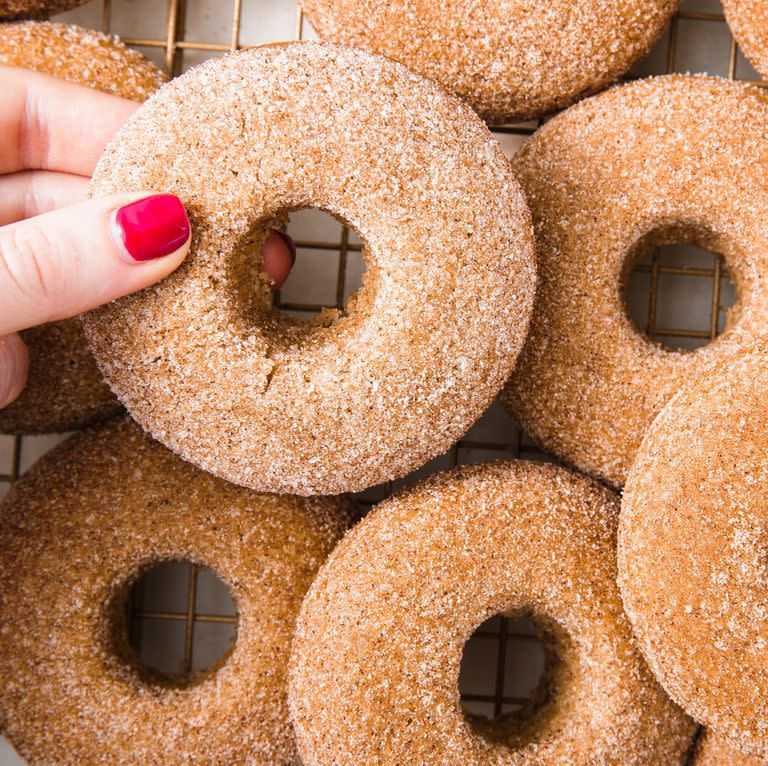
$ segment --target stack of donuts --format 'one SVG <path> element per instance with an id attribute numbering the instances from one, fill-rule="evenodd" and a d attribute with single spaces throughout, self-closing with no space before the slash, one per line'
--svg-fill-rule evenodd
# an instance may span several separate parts
<path id="1" fill-rule="evenodd" d="M 611 86 L 648 52 L 677 10 L 678 0 L 508 0 L 301 0 L 322 41 L 271 44 L 213 59 L 173 80 L 117 39 L 41 19 L 78 1 L 0 0 L 0 62 L 144 102 L 105 151 L 90 184 L 91 197 L 147 189 L 176 195 L 186 207 L 193 233 L 189 258 L 162 283 L 76 318 L 25 331 L 32 359 L 28 387 L 0 416 L 0 433 L 78 431 L 23 474 L 0 504 L 0 730 L 29 764 L 242 764 L 328 766 L 768 765 L 768 96 L 757 86 L 710 77 L 673 74 Z M 143 669 L 126 637 L 126 602 L 132 585 L 159 562 L 184 559 L 210 567 L 229 588 L 239 617 L 235 646 L 220 663 L 180 685 Z M 696 352 L 669 351 L 639 332 L 622 301 L 629 272 L 650 249 L 675 242 L 696 244 L 724 255 L 740 296 L 721 337 Z M 367 269 L 362 286 L 344 305 L 305 322 L 279 312 L 253 258 L 268 232 L 305 207 L 323 209 L 359 233 Z M 482 623 L 498 614 L 530 616 L 546 648 L 546 671 L 536 695 L 523 710 L 488 721 L 464 713 L 457 684 L 464 645 Z M 556 462 L 509 461 L 465 466 L 421 480 L 361 515 L 349 494 L 405 476 L 452 447 L 499 396 L 523 428 Z M 726 17 L 756 68 L 768 76 L 768 2 L 727 0 Z M 545 117 L 563 107 L 509 161 L 487 126 Z"/>

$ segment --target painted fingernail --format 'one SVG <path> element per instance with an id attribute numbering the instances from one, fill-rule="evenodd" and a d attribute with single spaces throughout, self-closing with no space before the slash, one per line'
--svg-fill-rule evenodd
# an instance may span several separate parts
<path id="1" fill-rule="evenodd" d="M 164 257 L 178 250 L 189 238 L 191 229 L 188 217 L 182 203 L 176 196 L 169 194 L 158 194 L 138 200 L 116 210 L 111 219 L 113 235 L 124 252 L 134 262 L 145 262 Z"/>
<path id="2" fill-rule="evenodd" d="M 296 257 L 296 246 L 294 241 L 292 237 L 286 233 L 280 230 L 272 229 L 272 232 L 278 235 L 284 242 L 289 249 L 291 256 L 291 266 L 295 265 Z"/>

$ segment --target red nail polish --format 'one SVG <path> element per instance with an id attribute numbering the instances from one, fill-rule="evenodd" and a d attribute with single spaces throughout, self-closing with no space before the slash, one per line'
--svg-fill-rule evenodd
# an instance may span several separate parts
<path id="1" fill-rule="evenodd" d="M 113 218 L 114 234 L 132 260 L 139 262 L 144 262 L 166 256 L 178 250 L 187 240 L 190 234 L 190 223 L 182 203 L 176 196 L 169 194 L 158 194 L 138 200 L 117 210 Z"/>
<path id="2" fill-rule="evenodd" d="M 280 230 L 276 229 L 272 229 L 273 232 L 278 235 L 282 239 L 289 249 L 291 254 L 291 266 L 295 265 L 296 257 L 296 246 L 294 241 L 292 237 L 286 233 Z"/>

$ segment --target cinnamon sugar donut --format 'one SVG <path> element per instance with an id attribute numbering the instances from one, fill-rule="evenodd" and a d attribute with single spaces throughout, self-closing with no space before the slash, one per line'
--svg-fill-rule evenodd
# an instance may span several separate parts
<path id="1" fill-rule="evenodd" d="M 765 546 L 768 517 L 765 495 L 768 479 L 768 345 L 764 343 L 721 359 L 676 396 L 655 420 L 645 439 L 629 477 L 622 505 L 619 542 L 619 582 L 626 610 L 649 664 L 670 695 L 699 721 L 740 749 L 768 759 L 768 669 L 764 660 L 768 639 L 765 602 L 768 597 L 768 559 Z"/>
<path id="2" fill-rule="evenodd" d="M 631 0 L 607 3 L 602 0 L 548 0 L 544 2 L 512 0 L 502 3 L 484 3 L 473 0 L 300 0 L 307 16 L 322 38 L 332 42 L 354 45 L 384 54 L 433 79 L 463 98 L 484 118 L 494 124 L 537 117 L 563 107 L 612 83 L 650 50 L 677 9 L 680 0 Z"/>
<path id="3" fill-rule="evenodd" d="M 76 429 L 118 413 L 122 408 L 105 383 L 88 348 L 79 320 L 69 319 L 26 330 L 21 334 L 30 350 L 30 365 L 27 385 L 15 402 L 0 411 L 0 433 L 46 432 Z M 166 80 L 165 75 L 139 53 L 128 48 L 113 37 L 70 25 L 39 22 L 0 25 L 0 64 L 23 67 L 135 101 L 143 101 Z"/>
<path id="4" fill-rule="evenodd" d="M 35 18 L 46 17 L 56 13 L 68 10 L 84 4 L 89 0 L 0 0 L 0 20 L 10 20 L 24 18 Z"/>
<path id="5" fill-rule="evenodd" d="M 698 742 L 696 750 L 689 766 L 766 766 L 768 761 L 738 751 L 726 741 L 714 735 L 710 731 L 705 730 Z"/>
<path id="6" fill-rule="evenodd" d="M 615 582 L 615 536 L 619 506 L 617 495 L 590 480 L 557 467 L 519 461 L 464 467 L 429 479 L 381 504 L 345 537 L 322 568 L 303 603 L 292 648 L 289 675 L 289 706 L 304 766 L 336 766 L 425 764 L 447 766 L 578 764 L 680 764 L 693 736 L 694 724 L 662 693 L 635 646 Z M 540 691 L 540 703 L 524 718 L 513 716 L 479 725 L 463 715 L 457 683 L 464 644 L 483 621 L 508 610 L 531 613 L 554 657 Z"/>
<path id="7" fill-rule="evenodd" d="M 145 436 L 132 421 L 122 419 L 75 436 L 50 453 L 14 485 L 0 510 L 0 728 L 29 764 L 299 764 L 287 711 L 287 666 L 290 642 L 300 603 L 319 566 L 343 530 L 348 517 L 347 503 L 339 499 L 261 495 L 206 475 Z M 126 639 L 125 603 L 131 584 L 157 562 L 182 559 L 210 566 L 228 586 L 239 615 L 236 643 L 223 663 L 181 686 L 140 669 Z"/>
<path id="8" fill-rule="evenodd" d="M 84 324 L 103 373 L 128 410 L 147 430 L 186 459 L 228 480 L 261 490 L 307 494 L 357 490 L 405 474 L 451 446 L 490 404 L 511 370 L 526 333 L 535 290 L 534 240 L 525 200 L 499 145 L 469 107 L 399 64 L 361 51 L 313 43 L 289 43 L 252 49 L 208 62 L 170 83 L 129 121 L 101 160 L 91 188 L 94 195 L 138 189 L 162 189 L 180 196 L 189 213 L 194 231 L 191 252 L 180 268 L 159 285 L 87 314 Z M 309 323 L 277 313 L 253 257 L 269 228 L 294 209 L 322 208 L 359 230 L 367 267 L 363 285 L 342 312 L 328 310 Z"/>
<path id="9" fill-rule="evenodd" d="M 768 4 L 763 0 L 723 0 L 723 5 L 727 21 L 736 40 L 753 66 L 764 78 L 768 77 Z"/>
<path id="10" fill-rule="evenodd" d="M 669 398 L 713 359 L 722 358 L 739 345 L 768 332 L 768 229 L 763 225 L 768 199 L 768 99 L 759 88 L 708 77 L 666 76 L 632 83 L 578 104 L 540 129 L 514 159 L 514 167 L 527 195 L 536 229 L 540 282 L 529 338 L 502 398 L 525 429 L 543 447 L 585 471 L 617 485 L 623 484 L 646 429 Z M 673 352 L 647 338 L 630 320 L 623 299 L 624 285 L 636 260 L 659 244 L 694 243 L 724 255 L 740 299 L 728 313 L 726 331 L 715 342 L 694 352 Z"/>

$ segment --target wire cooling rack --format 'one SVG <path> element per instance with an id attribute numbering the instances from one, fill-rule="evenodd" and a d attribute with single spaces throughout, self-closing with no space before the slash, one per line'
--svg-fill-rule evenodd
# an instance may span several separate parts
<path id="1" fill-rule="evenodd" d="M 144 26 L 152 26 L 152 34 L 138 34 L 131 20 L 151 6 L 141 0 L 95 0 L 90 5 L 61 17 L 120 35 L 175 76 L 203 59 L 274 39 L 304 39 L 315 36 L 293 0 L 209 0 L 207 12 L 197 8 L 205 3 L 168 0 L 165 8 L 147 12 Z M 132 641 L 147 664 L 175 676 L 184 676 L 220 657 L 235 636 L 237 619 L 231 601 L 209 570 L 185 563 L 167 564 L 134 589 L 129 626 Z M 723 330 L 725 309 L 737 299 L 722 257 L 688 246 L 661 248 L 637 264 L 626 291 L 630 316 L 648 336 L 670 345 L 692 349 L 713 340 Z M 459 683 L 467 711 L 492 718 L 517 708 L 530 697 L 543 670 L 544 653 L 529 621 L 499 616 L 484 624 L 467 644 Z M 329 306 L 340 308 L 359 283 L 364 270 L 360 242 L 353 231 L 317 211 L 294 214 L 288 229 L 296 239 L 298 254 L 296 269 L 275 299 L 280 310 L 301 315 L 311 314 Z M 630 75 L 641 76 L 677 71 L 702 71 L 757 83 L 759 79 L 740 52 L 725 23 L 718 0 L 686 0 L 657 47 Z M 451 450 L 406 479 L 366 491 L 358 497 L 365 508 L 381 500 L 398 487 L 437 470 L 488 459 L 524 457 L 547 460 L 496 403 L 490 410 Z M 62 437 L 0 437 L 0 495 L 34 459 Z M 493 132 L 511 155 L 538 126 L 538 122 L 494 127 Z M 277 35 L 264 37 L 264 21 L 278 14 L 284 23 Z M 0 753 L 0 765 L 11 762 Z M 205 33 L 215 26 L 216 34 Z"/>

